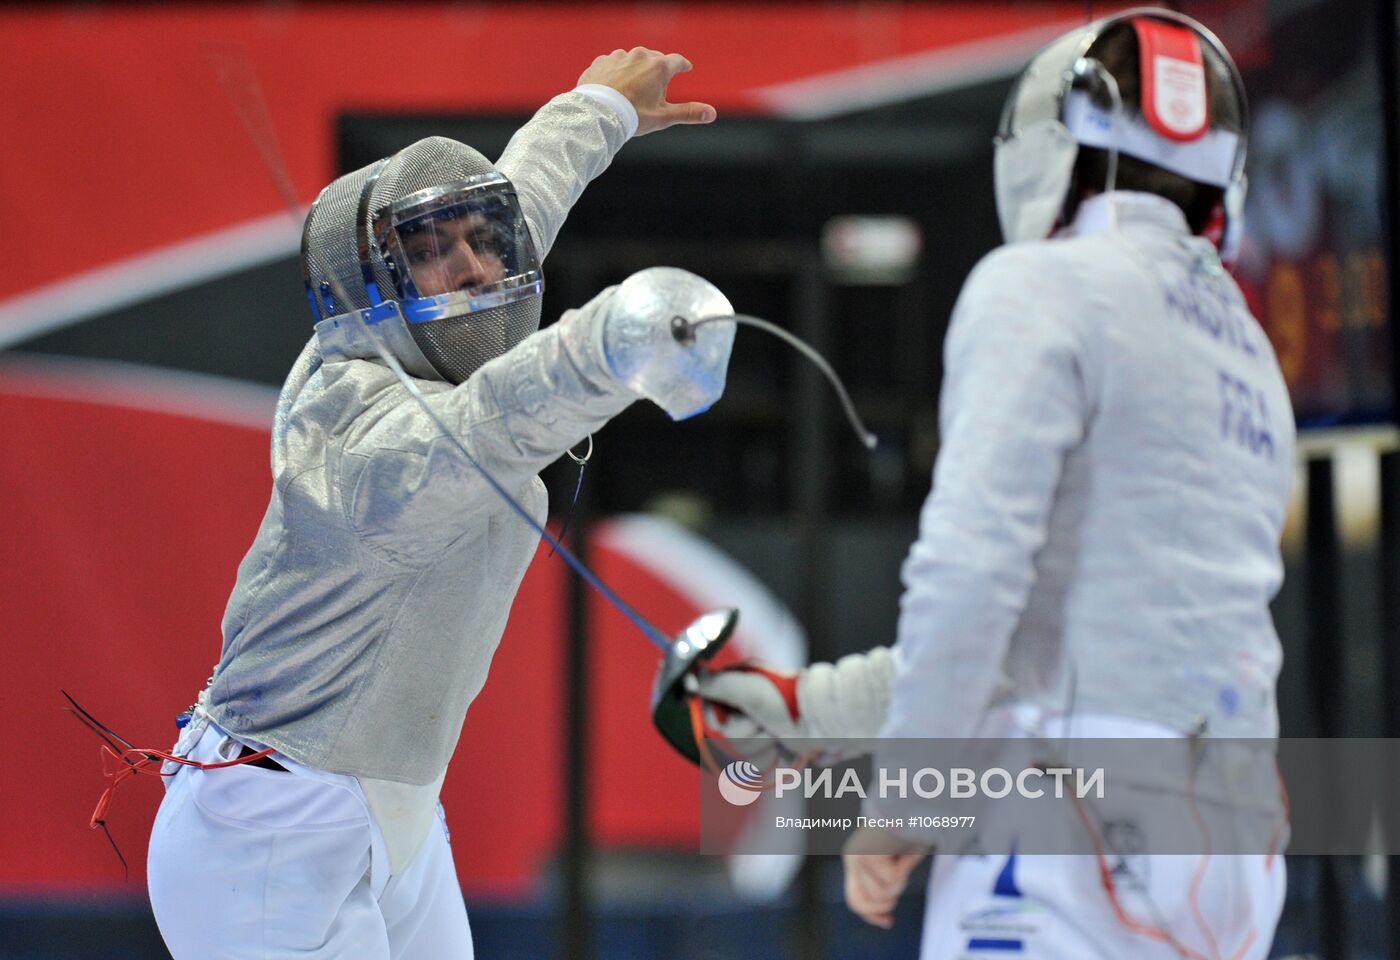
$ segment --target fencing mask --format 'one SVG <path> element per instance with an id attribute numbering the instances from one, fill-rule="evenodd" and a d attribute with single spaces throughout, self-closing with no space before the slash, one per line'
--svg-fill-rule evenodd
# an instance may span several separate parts
<path id="1" fill-rule="evenodd" d="M 1019 77 L 1005 105 L 996 142 L 995 181 L 998 212 L 1004 237 L 1011 242 L 1046 238 L 1061 220 L 1080 147 L 1091 147 L 1138 159 L 1181 177 L 1224 192 L 1216 241 L 1226 258 L 1238 243 L 1245 182 L 1247 103 L 1240 74 L 1220 41 L 1196 20 L 1168 10 L 1144 7 L 1120 13 L 1064 35 L 1037 54 Z M 1139 52 L 1140 95 L 1134 102 L 1106 104 L 1095 90 L 1107 71 L 1093 59 L 1092 48 L 1110 29 L 1126 24 L 1135 30 Z M 1222 75 L 1230 119 L 1212 114 L 1206 74 Z"/>
<path id="2" fill-rule="evenodd" d="M 368 320 L 410 374 L 459 384 L 486 361 L 507 351 L 539 328 L 543 279 L 538 255 L 512 185 L 482 154 L 454 140 L 436 137 L 419 141 L 391 157 L 339 178 L 321 192 L 308 214 L 302 240 L 303 276 L 318 330 L 352 310 L 370 310 Z"/>

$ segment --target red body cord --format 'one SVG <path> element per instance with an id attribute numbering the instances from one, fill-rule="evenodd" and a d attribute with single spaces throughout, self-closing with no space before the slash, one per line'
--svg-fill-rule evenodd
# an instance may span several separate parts
<path id="1" fill-rule="evenodd" d="M 105 815 L 116 788 L 137 774 L 160 777 L 173 775 L 162 770 L 158 763 L 171 762 L 204 770 L 224 768 L 253 762 L 266 757 L 275 752 L 271 748 L 227 761 L 212 763 L 198 762 L 160 750 L 133 748 L 119 754 L 104 744 L 101 751 L 105 776 L 113 781 L 103 792 L 90 820 L 90 827 L 95 829 L 105 824 Z M 114 771 L 110 767 L 109 759 L 123 765 Z"/>

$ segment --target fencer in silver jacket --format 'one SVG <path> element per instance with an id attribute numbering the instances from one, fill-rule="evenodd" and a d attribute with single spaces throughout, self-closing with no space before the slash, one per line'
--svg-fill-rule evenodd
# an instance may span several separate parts
<path id="1" fill-rule="evenodd" d="M 221 660 L 201 703 L 210 721 L 248 745 L 273 747 L 292 767 L 357 778 L 397 871 L 410 861 L 430 825 L 440 786 L 470 704 L 481 690 L 516 593 L 540 539 L 430 419 L 376 354 L 362 325 L 323 321 L 295 363 L 278 400 L 272 436 L 273 496 L 254 542 L 241 565 L 224 620 Z M 733 333 L 731 325 L 706 326 L 708 362 L 690 369 L 676 367 L 676 352 L 655 351 L 652 326 L 678 312 L 730 313 L 720 292 L 698 277 L 675 270 L 650 270 L 601 295 L 483 365 L 459 385 L 423 378 L 417 386 L 475 460 L 540 523 L 546 519 L 547 497 L 537 473 L 642 395 L 677 413 L 657 378 L 637 375 L 651 367 L 710 394 L 702 407 L 719 396 Z M 554 98 L 516 135 L 495 167 L 512 183 L 541 259 L 586 184 L 604 170 L 637 123 L 609 92 L 583 89 Z"/>

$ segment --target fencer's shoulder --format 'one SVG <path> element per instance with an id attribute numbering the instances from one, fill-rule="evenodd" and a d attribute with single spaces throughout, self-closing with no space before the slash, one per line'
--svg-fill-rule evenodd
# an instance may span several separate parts
<path id="1" fill-rule="evenodd" d="M 980 325 L 994 322 L 996 317 L 1018 318 L 1018 327 L 1038 327 L 1074 325 L 1078 320 L 1086 271 L 1084 255 L 1061 241 L 1037 241 L 1007 244 L 993 250 L 981 259 L 968 276 L 955 309 L 955 324 L 961 316 L 963 324 L 977 316 Z"/>
<path id="2" fill-rule="evenodd" d="M 417 416 L 418 407 L 391 369 L 376 359 L 343 358 L 325 364 L 297 397 L 293 409 L 295 420 L 305 428 L 315 424 L 328 443 L 337 439 L 362 440 L 377 424 L 404 410 L 407 415 Z M 419 390 L 429 396 L 450 386 L 437 381 L 416 380 Z"/>
<path id="3" fill-rule="evenodd" d="M 1109 238 L 1091 235 L 1004 244 L 988 253 L 974 268 L 964 285 L 961 301 L 970 306 L 1010 310 L 1027 309 L 1048 319 L 1057 318 L 1064 323 L 1073 323 L 1084 314 L 1086 305 L 1102 298 L 1107 289 L 1132 270 L 1132 265 L 1124 261 L 1123 246 Z"/>
<path id="4" fill-rule="evenodd" d="M 397 382 L 393 372 L 380 361 L 360 357 L 334 359 L 323 365 L 319 384 L 321 392 L 332 392 L 337 402 L 357 406 L 367 406 L 384 400 L 386 388 Z M 310 399 L 319 399 L 313 395 Z"/>
<path id="5" fill-rule="evenodd" d="M 967 286 L 977 285 L 995 289 L 1034 287 L 1063 288 L 1080 279 L 1103 253 L 1093 237 L 1075 237 L 1008 243 L 993 249 L 978 262 L 968 279 Z"/>

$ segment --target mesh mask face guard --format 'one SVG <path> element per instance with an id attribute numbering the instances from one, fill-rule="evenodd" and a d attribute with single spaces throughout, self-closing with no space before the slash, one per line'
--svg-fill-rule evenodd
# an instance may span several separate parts
<path id="1" fill-rule="evenodd" d="M 431 137 L 412 144 L 392 156 L 333 181 L 313 205 L 304 228 L 302 261 L 307 293 L 319 331 L 338 342 L 331 350 L 350 356 L 372 356 L 367 346 L 340 344 L 350 326 L 335 321 L 351 310 L 360 310 L 406 369 L 415 377 L 460 383 L 484 363 L 506 352 L 539 328 L 543 280 L 538 255 L 511 183 L 478 151 L 449 138 Z M 430 237 L 435 254 L 415 266 L 407 258 Z M 450 266 L 451 255 L 475 255 L 477 264 L 460 269 Z"/>
<path id="2" fill-rule="evenodd" d="M 1244 129 L 1248 130 L 1247 103 L 1241 78 L 1229 54 L 1212 33 L 1189 17 L 1158 8 L 1141 8 L 1103 19 L 1056 40 L 1035 56 L 1015 84 L 1003 108 L 996 141 L 994 176 L 998 215 L 1004 238 L 1010 243 L 1047 238 L 1055 228 L 1066 202 L 1080 145 L 1106 147 L 1112 144 L 1118 151 L 1225 189 L 1226 222 L 1221 254 L 1226 257 L 1238 243 L 1244 188 L 1245 135 L 1212 128 L 1207 133 L 1208 144 L 1180 144 L 1156 135 L 1137 115 L 1138 104 L 1123 104 L 1121 110 L 1105 112 L 1088 91 L 1101 67 L 1086 58 L 1091 47 L 1107 30 L 1121 23 L 1144 20 L 1157 21 L 1189 31 L 1227 67 Z"/>

